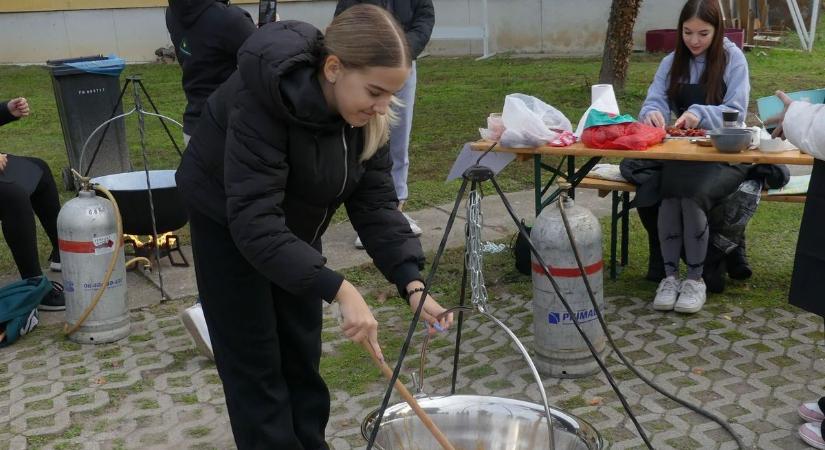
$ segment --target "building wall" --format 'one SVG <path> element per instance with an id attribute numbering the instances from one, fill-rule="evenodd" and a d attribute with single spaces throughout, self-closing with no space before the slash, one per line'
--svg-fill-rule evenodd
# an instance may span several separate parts
<path id="1" fill-rule="evenodd" d="M 156 48 L 171 44 L 165 26 L 163 0 L 2 0 L 0 8 L 0 63 L 42 63 L 48 60 L 98 54 L 114 53 L 132 62 L 154 61 Z M 611 0 L 488 0 L 490 46 L 491 52 L 542 53 L 551 55 L 584 56 L 601 54 L 603 46 Z M 451 28 L 481 25 L 482 19 L 481 0 L 434 0 L 436 11 L 436 35 L 447 33 Z M 644 48 L 644 31 L 656 28 L 674 28 L 683 0 L 644 1 L 636 27 L 635 38 L 637 48 Z M 320 28 L 325 27 L 331 18 L 335 4 L 333 0 L 279 0 L 280 17 L 304 20 Z M 454 40 L 434 39 L 428 49 L 429 53 L 439 55 L 478 55 L 483 51 L 479 40 Z M 257 2 L 234 1 L 257 18 Z"/>

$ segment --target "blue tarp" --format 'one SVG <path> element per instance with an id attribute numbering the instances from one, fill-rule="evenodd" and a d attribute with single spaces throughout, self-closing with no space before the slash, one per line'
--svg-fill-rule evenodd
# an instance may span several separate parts
<path id="1" fill-rule="evenodd" d="M 125 60 L 113 54 L 109 54 L 105 59 L 71 62 L 65 62 L 66 65 L 85 72 L 89 73 L 113 76 L 118 77 L 125 67 Z"/>

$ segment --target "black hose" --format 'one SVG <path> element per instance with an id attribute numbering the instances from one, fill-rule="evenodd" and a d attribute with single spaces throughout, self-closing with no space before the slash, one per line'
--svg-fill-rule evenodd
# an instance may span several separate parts
<path id="1" fill-rule="evenodd" d="M 732 428 L 728 422 L 707 410 L 686 401 L 667 391 L 642 374 L 630 363 L 622 352 L 617 347 L 609 330 L 598 305 L 583 266 L 579 251 L 577 246 L 563 205 L 564 195 L 558 198 L 558 203 L 561 217 L 567 234 L 583 281 L 601 326 L 607 338 L 609 344 L 622 363 L 636 375 L 640 379 L 653 389 L 670 399 L 691 410 L 717 423 L 733 437 L 740 449 L 746 448 L 740 437 Z M 631 418 L 636 422 L 631 413 Z"/>
<path id="2" fill-rule="evenodd" d="M 601 370 L 604 374 L 608 381 L 637 430 L 638 434 L 642 439 L 648 449 L 653 450 L 653 447 L 644 430 L 633 413 L 626 399 L 619 388 L 613 377 L 600 357 L 594 346 L 581 327 L 576 315 L 572 308 L 562 294 L 559 286 L 549 271 L 547 265 L 529 238 L 523 226 L 519 221 L 513 209 L 495 178 L 489 179 L 502 200 L 506 210 L 518 227 L 519 231 L 526 240 L 532 254 L 540 265 L 545 276 L 552 285 L 555 292 L 558 298 L 568 313 L 575 327 L 585 343 Z M 584 275 L 583 269 L 580 269 Z"/>

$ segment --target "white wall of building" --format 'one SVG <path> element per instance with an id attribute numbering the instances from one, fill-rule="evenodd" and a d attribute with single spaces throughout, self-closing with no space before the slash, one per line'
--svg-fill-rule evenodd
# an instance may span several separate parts
<path id="1" fill-rule="evenodd" d="M 171 44 L 165 25 L 163 8 L 97 10 L 20 13 L 0 13 L 0 63 L 25 64 L 42 63 L 48 60 L 99 54 L 115 53 L 130 62 L 155 61 L 155 49 Z M 584 56 L 601 54 L 611 0 L 488 0 L 490 51 L 502 53 L 541 53 L 550 55 Z M 482 22 L 481 0 L 434 0 L 436 11 L 436 34 L 444 35 L 456 27 L 480 26 Z M 674 28 L 683 0 L 644 1 L 635 30 L 636 48 L 644 48 L 644 31 L 657 28 Z M 334 0 L 279 3 L 280 17 L 304 20 L 322 29 L 328 24 L 334 10 Z M 483 51 L 479 40 L 438 40 L 431 41 L 428 52 L 435 55 L 478 55 Z M 245 6 L 255 18 L 258 12 L 254 6 Z"/>

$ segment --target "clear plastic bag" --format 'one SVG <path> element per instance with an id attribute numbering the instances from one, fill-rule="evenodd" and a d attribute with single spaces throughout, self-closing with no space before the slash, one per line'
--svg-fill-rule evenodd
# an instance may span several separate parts
<path id="1" fill-rule="evenodd" d="M 503 147 L 518 148 L 534 147 L 545 145 L 549 142 L 555 140 L 562 131 L 572 131 L 571 123 L 560 111 L 535 97 L 517 93 L 506 96 L 502 115 L 504 127 L 500 142 Z"/>

